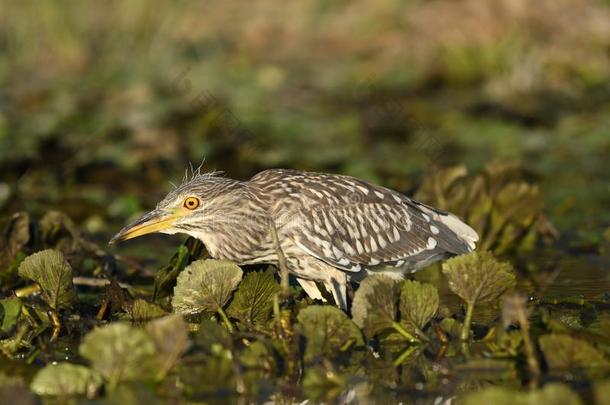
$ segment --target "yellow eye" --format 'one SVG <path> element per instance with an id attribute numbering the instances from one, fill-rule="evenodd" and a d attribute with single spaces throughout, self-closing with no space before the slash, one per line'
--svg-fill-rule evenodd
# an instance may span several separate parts
<path id="1" fill-rule="evenodd" d="M 183 205 L 184 207 L 190 210 L 193 210 L 199 207 L 200 203 L 200 201 L 198 198 L 194 197 L 189 197 L 185 199 Z"/>

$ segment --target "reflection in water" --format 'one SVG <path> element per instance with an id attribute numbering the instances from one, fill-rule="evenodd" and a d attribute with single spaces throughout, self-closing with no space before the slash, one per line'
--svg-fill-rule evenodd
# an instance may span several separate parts
<path id="1" fill-rule="evenodd" d="M 562 258 L 559 264 L 560 271 L 556 278 L 547 288 L 544 294 L 544 299 L 557 299 L 569 297 L 576 298 L 576 297 L 588 300 L 599 300 L 604 298 L 610 291 L 610 257 L 606 256 L 581 255 L 579 256 L 566 256 Z"/>

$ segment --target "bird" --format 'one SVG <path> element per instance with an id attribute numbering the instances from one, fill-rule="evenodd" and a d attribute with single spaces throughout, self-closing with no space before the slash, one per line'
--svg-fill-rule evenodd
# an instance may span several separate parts
<path id="1" fill-rule="evenodd" d="M 278 265 L 279 256 L 283 254 L 288 271 L 297 281 L 309 297 L 325 301 L 331 297 L 339 308 L 347 310 L 347 284 L 353 282 L 358 283 L 369 274 L 382 274 L 398 280 L 434 262 L 473 251 L 479 238 L 477 232 L 455 215 L 417 201 L 397 191 L 346 175 L 300 171 L 289 169 L 270 169 L 262 171 L 245 181 L 235 180 L 224 176 L 222 172 L 203 172 L 199 169 L 188 176 L 160 201 L 154 209 L 121 230 L 110 240 L 110 244 L 155 232 L 170 234 L 183 233 L 201 240 L 212 258 L 232 261 L 240 265 L 267 263 Z M 270 225 L 276 232 L 279 247 L 275 244 Z"/>

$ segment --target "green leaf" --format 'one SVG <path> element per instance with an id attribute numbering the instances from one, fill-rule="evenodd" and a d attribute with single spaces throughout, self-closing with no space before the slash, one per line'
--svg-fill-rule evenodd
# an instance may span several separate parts
<path id="1" fill-rule="evenodd" d="M 119 381 L 124 381 L 148 379 L 151 375 L 154 356 L 156 355 L 155 345 L 151 337 L 143 330 L 124 323 L 115 323 L 95 329 L 84 337 L 78 352 L 92 363 L 92 367 L 103 375 L 114 387 Z"/>
<path id="2" fill-rule="evenodd" d="M 364 343 L 361 332 L 355 323 L 341 310 L 333 306 L 326 306 L 312 305 L 300 311 L 297 318 L 306 339 L 305 361 L 309 362 L 321 356 L 333 357 L 351 347 L 356 346 L 362 346 Z"/>
<path id="3" fill-rule="evenodd" d="M 336 399 L 346 390 L 348 383 L 348 379 L 344 376 L 325 369 L 319 366 L 306 368 L 302 384 L 304 396 L 315 403 L 341 403 Z"/>
<path id="4" fill-rule="evenodd" d="M 216 322 L 210 319 L 204 319 L 201 323 L 199 331 L 196 336 L 196 340 L 199 345 L 206 348 L 224 349 L 229 347 L 231 344 L 231 336 L 226 328 L 223 327 Z"/>
<path id="5" fill-rule="evenodd" d="M 41 295 L 44 301 L 53 309 L 71 306 L 76 296 L 75 290 L 72 281 L 73 276 L 71 267 L 66 261 L 62 253 L 56 250 L 50 249 L 33 254 L 27 257 L 21 264 L 19 268 L 19 275 L 24 278 L 30 279 L 38 284 L 42 290 Z"/>
<path id="6" fill-rule="evenodd" d="M 522 172 L 515 163 L 493 163 L 486 166 L 483 173 L 469 174 L 464 166 L 450 167 L 426 176 L 415 196 L 416 199 L 444 210 L 452 212 L 472 226 L 481 235 L 477 246 L 482 250 L 491 250 L 497 254 L 504 254 L 511 251 L 523 251 L 532 249 L 542 233 L 549 233 L 548 227 L 536 226 L 547 222 L 543 217 L 544 198 L 538 187 L 523 180 Z"/>
<path id="7" fill-rule="evenodd" d="M 30 216 L 24 212 L 20 212 L 12 215 L 3 225 L 2 231 L 0 234 L 0 252 L 2 252 L 0 259 L 0 264 L 6 265 L 5 260 L 11 261 L 17 254 L 19 252 L 30 243 L 34 236 L 31 234 L 32 224 Z"/>
<path id="8" fill-rule="evenodd" d="M 459 337 L 463 326 L 462 323 L 455 319 L 451 318 L 443 318 L 439 324 L 443 331 L 453 337 Z"/>
<path id="9" fill-rule="evenodd" d="M 234 296 L 232 301 L 227 310 L 228 315 L 237 319 L 244 324 L 250 327 L 254 325 L 261 325 L 270 320 L 273 302 L 273 296 L 280 291 L 280 287 L 274 277 L 274 272 L 271 270 L 248 273 L 240 284 L 238 289 Z"/>
<path id="10" fill-rule="evenodd" d="M 102 379 L 99 374 L 85 366 L 67 363 L 60 363 L 56 365 L 50 364 L 46 366 L 37 373 L 32 381 L 30 387 L 33 392 L 39 395 L 63 396 L 76 395 L 84 395 L 91 396 L 97 392 L 102 384 Z"/>
<path id="11" fill-rule="evenodd" d="M 455 257 L 443 263 L 443 272 L 447 278 L 450 289 L 466 303 L 466 313 L 460 337 L 462 341 L 468 340 L 470 333 L 470 327 L 475 306 L 478 303 L 492 303 L 498 300 L 508 289 L 512 289 L 516 284 L 514 272 L 511 264 L 497 261 L 490 252 L 471 252 L 471 253 Z"/>
<path id="12" fill-rule="evenodd" d="M 378 275 L 373 275 L 365 278 L 360 284 L 355 294 L 352 306 L 352 317 L 355 323 L 364 330 L 367 337 L 371 337 L 391 328 L 396 321 L 397 303 L 399 288 L 398 283 L 394 280 L 386 276 Z"/>
<path id="13" fill-rule="evenodd" d="M 155 276 L 153 299 L 162 298 L 170 295 L 170 292 L 176 283 L 176 280 L 181 271 L 187 266 L 189 257 L 189 252 L 186 246 L 181 245 L 171 259 L 168 265 L 158 271 Z"/>
<path id="14" fill-rule="evenodd" d="M 178 249 L 171 259 L 167 266 L 161 269 L 156 273 L 154 285 L 153 302 L 158 298 L 162 298 L 170 295 L 176 284 L 176 280 L 178 276 L 184 269 L 187 265 L 201 256 L 205 249 L 202 242 L 195 238 L 189 237 Z"/>
<path id="15" fill-rule="evenodd" d="M 39 221 L 40 234 L 45 246 L 52 246 L 56 249 L 68 254 L 77 250 L 81 243 L 81 239 L 78 228 L 69 216 L 62 212 L 56 211 L 49 211 Z"/>
<path id="16" fill-rule="evenodd" d="M 564 385 L 555 383 L 551 383 L 538 390 L 534 390 L 526 392 L 521 392 L 513 389 L 502 387 L 487 387 L 469 394 L 462 403 L 465 405 L 485 405 L 489 404 L 500 405 L 532 405 L 547 404 L 580 405 L 582 403 L 578 395 Z"/>
<path id="17" fill-rule="evenodd" d="M 449 288 L 463 300 L 468 303 L 490 303 L 498 300 L 500 296 L 508 290 L 513 288 L 516 284 L 514 271 L 512 265 L 509 263 L 497 261 L 490 252 L 472 252 L 471 253 L 455 257 L 450 259 L 443 264 L 443 272 L 448 280 Z"/>
<path id="18" fill-rule="evenodd" d="M 31 243 L 34 237 L 31 233 L 32 225 L 30 217 L 27 213 L 22 212 L 14 214 L 9 218 L 1 222 L 0 237 L 0 291 L 9 291 L 19 280 L 17 276 L 18 272 L 18 267 L 22 260 L 26 257 L 26 253 L 23 252 Z"/>
<path id="19" fill-rule="evenodd" d="M 200 364 L 192 364 L 187 367 L 180 367 L 177 372 L 178 376 L 177 381 L 187 387 L 191 396 L 201 397 L 206 396 L 206 400 L 190 403 L 207 404 L 212 404 L 219 403 L 230 404 L 234 403 L 235 396 L 236 378 L 234 377 L 235 363 L 232 353 L 228 350 L 221 350 L 221 351 L 205 356 L 202 360 Z M 182 401 L 188 403 L 188 401 Z"/>
<path id="20" fill-rule="evenodd" d="M 420 334 L 424 326 L 433 318 L 437 311 L 439 306 L 439 297 L 437 289 L 432 284 L 421 283 L 417 281 L 406 280 L 401 284 L 400 299 L 400 308 L 401 322 L 406 325 L 409 331 L 416 334 Z"/>
<path id="21" fill-rule="evenodd" d="M 568 371 L 573 372 L 580 369 L 590 376 L 602 375 L 606 373 L 610 370 L 610 364 L 596 348 L 586 341 L 562 334 L 548 334 L 539 338 L 539 343 L 547 363 L 550 370 L 561 373 Z"/>
<path id="22" fill-rule="evenodd" d="M 161 368 L 159 377 L 161 377 L 171 370 L 178 361 L 180 357 L 190 346 L 190 342 L 188 333 L 189 331 L 188 326 L 181 315 L 172 314 L 167 316 L 151 321 L 146 325 L 146 330 L 152 338 L 155 345 L 157 354 Z"/>
<path id="23" fill-rule="evenodd" d="M 157 305 L 153 303 L 147 301 L 143 299 L 137 299 L 133 301 L 133 302 L 129 311 L 129 315 L 132 321 L 144 321 L 152 319 L 161 317 L 167 315 L 167 313 L 164 309 Z"/>
<path id="24" fill-rule="evenodd" d="M 497 357 L 514 357 L 518 355 L 523 344 L 523 335 L 520 330 L 512 329 L 505 329 L 501 324 L 497 324 L 494 329 L 495 338 L 492 340 L 486 340 L 487 348 Z"/>
<path id="25" fill-rule="evenodd" d="M 21 308 L 22 306 L 20 298 L 7 298 L 0 300 L 0 330 L 6 334 L 10 333 L 10 331 L 14 328 L 18 321 L 21 313 Z"/>
<path id="26" fill-rule="evenodd" d="M 234 262 L 208 259 L 195 261 L 184 270 L 178 277 L 172 300 L 174 311 L 181 314 L 195 314 L 204 311 L 215 311 L 224 307 L 241 280 L 244 272 Z"/>
<path id="27" fill-rule="evenodd" d="M 275 369 L 275 359 L 270 349 L 262 341 L 258 340 L 253 342 L 242 351 L 239 355 L 239 362 L 245 367 L 251 369 Z"/>

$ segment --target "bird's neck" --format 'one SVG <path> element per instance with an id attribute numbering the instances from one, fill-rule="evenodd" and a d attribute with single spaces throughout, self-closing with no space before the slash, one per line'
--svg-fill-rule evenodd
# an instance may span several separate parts
<path id="1" fill-rule="evenodd" d="M 205 244 L 208 251 L 213 258 L 232 260 L 238 262 L 245 262 L 251 259 L 251 255 L 268 245 L 267 239 L 270 239 L 268 224 L 267 204 L 247 183 L 236 181 L 230 191 L 223 193 L 222 198 L 217 198 L 206 207 L 203 220 L 204 225 L 188 233 L 199 239 Z"/>

